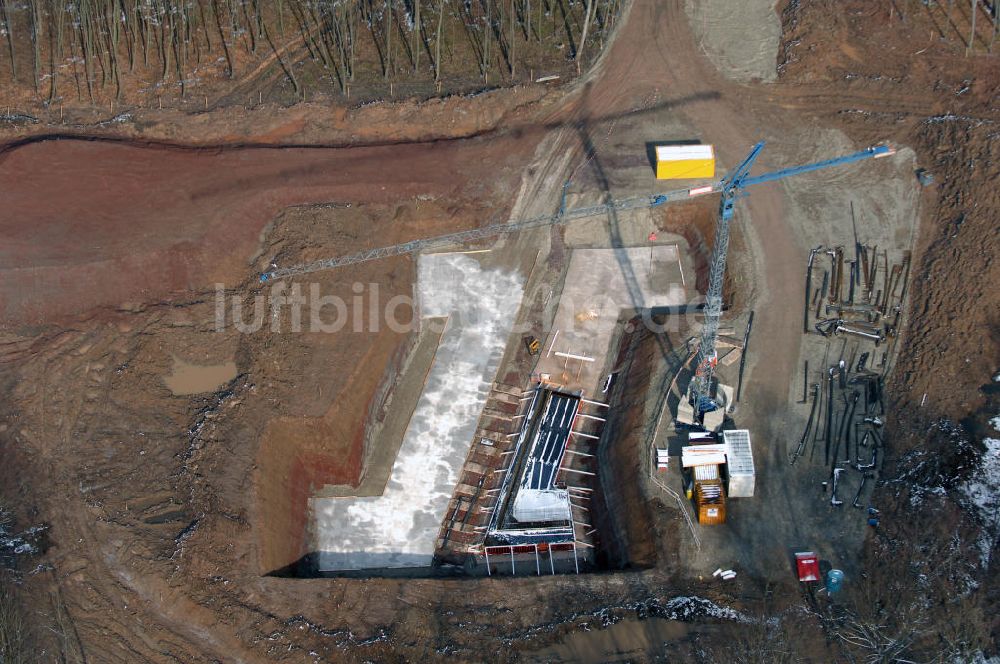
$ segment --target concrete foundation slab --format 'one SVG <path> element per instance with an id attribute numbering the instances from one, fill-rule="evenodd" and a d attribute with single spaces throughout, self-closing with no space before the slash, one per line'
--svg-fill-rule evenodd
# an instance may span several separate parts
<path id="1" fill-rule="evenodd" d="M 437 537 L 497 369 L 523 294 L 523 280 L 518 273 L 482 269 L 478 261 L 467 255 L 439 254 L 420 257 L 418 267 L 418 298 L 421 317 L 448 317 L 448 322 L 424 388 L 406 432 L 384 493 L 380 496 L 315 498 L 311 502 L 319 571 L 427 566 L 431 563 Z"/>
<path id="2" fill-rule="evenodd" d="M 549 374 L 550 380 L 571 390 L 581 389 L 591 394 L 598 392 L 605 357 L 616 325 L 624 310 L 640 311 L 656 307 L 681 306 L 688 301 L 677 244 L 612 249 L 574 249 L 557 309 L 553 321 L 552 332 L 543 347 L 545 351 L 538 364 L 537 372 Z"/>

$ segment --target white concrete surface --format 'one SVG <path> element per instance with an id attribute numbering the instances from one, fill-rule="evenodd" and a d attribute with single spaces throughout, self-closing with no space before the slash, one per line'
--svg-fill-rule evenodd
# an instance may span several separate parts
<path id="1" fill-rule="evenodd" d="M 552 381 L 573 389 L 582 389 L 591 394 L 598 392 L 605 358 L 615 327 L 623 311 L 685 305 L 694 293 L 693 285 L 683 277 L 677 245 L 669 244 L 615 249 L 574 249 L 554 319 L 551 333 L 543 346 L 545 350 L 535 371 L 549 374 Z M 566 358 L 565 354 L 594 358 L 593 363 Z"/>
<path id="2" fill-rule="evenodd" d="M 431 562 L 440 528 L 502 355 L 522 297 L 523 281 L 519 274 L 496 270 L 483 270 L 475 257 L 457 254 L 438 254 L 419 257 L 417 292 L 421 317 L 426 318 L 450 317 L 421 396 L 409 424 L 383 495 L 375 497 L 314 498 L 311 503 L 320 571 L 427 566 Z"/>

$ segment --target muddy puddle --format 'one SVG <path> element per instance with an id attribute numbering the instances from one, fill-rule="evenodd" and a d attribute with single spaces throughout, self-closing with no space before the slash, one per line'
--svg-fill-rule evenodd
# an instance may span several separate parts
<path id="1" fill-rule="evenodd" d="M 174 395 L 188 395 L 214 391 L 221 387 L 237 376 L 237 369 L 235 362 L 231 361 L 217 365 L 200 365 L 186 362 L 174 356 L 172 373 L 163 377 L 166 385 Z"/>

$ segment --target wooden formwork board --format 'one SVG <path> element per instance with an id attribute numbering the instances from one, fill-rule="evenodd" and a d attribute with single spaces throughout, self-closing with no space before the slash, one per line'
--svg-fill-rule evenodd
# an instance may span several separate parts
<path id="1" fill-rule="evenodd" d="M 490 472 L 494 469 L 488 467 L 471 461 L 467 461 L 465 467 L 466 472 L 474 473 L 480 475 L 484 475 Z"/>
<path id="2" fill-rule="evenodd" d="M 461 482 L 456 486 L 455 492 L 458 494 L 470 496 L 474 496 L 477 491 L 477 486 Z"/>

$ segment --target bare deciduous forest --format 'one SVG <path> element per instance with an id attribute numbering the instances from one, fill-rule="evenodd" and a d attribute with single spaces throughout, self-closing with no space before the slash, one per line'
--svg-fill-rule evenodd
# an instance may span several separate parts
<path id="1" fill-rule="evenodd" d="M 205 105 L 267 99 L 288 103 L 322 93 L 371 98 L 408 94 L 426 95 L 471 90 L 529 80 L 532 75 L 567 75 L 579 70 L 583 59 L 597 57 L 620 11 L 622 0 L 83 0 L 0 0 L 0 84 L 36 103 L 163 103 L 204 101 Z"/>

